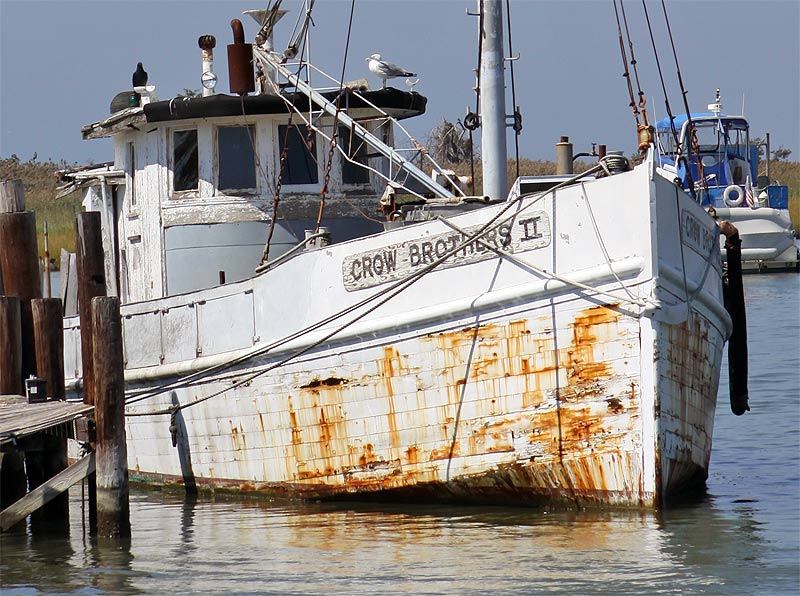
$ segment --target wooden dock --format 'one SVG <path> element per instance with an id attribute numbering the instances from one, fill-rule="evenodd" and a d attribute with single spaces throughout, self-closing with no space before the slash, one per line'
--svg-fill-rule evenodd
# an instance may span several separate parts
<path id="1" fill-rule="evenodd" d="M 61 401 L 50 401 L 39 403 L 28 403 L 24 396 L 9 396 L 0 396 L 0 449 L 8 443 L 16 444 L 24 438 L 74 421 L 92 414 L 94 410 L 94 406 L 82 403 Z"/>
<path id="2" fill-rule="evenodd" d="M 93 415 L 94 406 L 81 403 L 72 403 L 64 401 L 50 401 L 39 403 L 29 403 L 24 396 L 2 395 L 0 399 L 0 471 L 6 459 L 25 452 L 27 448 L 36 447 L 37 439 L 42 433 L 63 436 L 75 436 L 73 422 Z M 0 531 L 6 531 L 89 475 L 94 472 L 94 452 L 90 454 L 45 481 L 9 506 L 0 511 Z"/>

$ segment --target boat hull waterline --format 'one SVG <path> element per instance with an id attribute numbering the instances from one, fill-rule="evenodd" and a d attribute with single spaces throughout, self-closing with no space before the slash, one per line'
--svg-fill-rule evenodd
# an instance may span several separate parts
<path id="1" fill-rule="evenodd" d="M 148 391 L 157 394 L 127 405 L 128 460 L 131 479 L 313 498 L 407 498 L 529 504 L 558 501 L 576 505 L 659 506 L 675 494 L 702 484 L 707 475 L 722 351 L 731 323 L 723 307 L 718 232 L 713 220 L 681 190 L 661 177 L 650 160 L 632 171 L 582 183 L 548 194 L 464 213 L 448 220 L 425 222 L 301 254 L 267 272 L 242 282 L 122 307 L 128 398 Z M 64 329 L 67 372 L 81 370 L 78 321 L 71 318 Z M 507 210 L 478 240 L 461 245 L 464 235 L 482 228 L 502 210 Z M 413 276 L 444 255 L 447 259 L 424 275 Z M 411 277 L 415 280 L 401 291 L 385 293 Z M 208 369 L 235 360 L 225 369 Z"/>

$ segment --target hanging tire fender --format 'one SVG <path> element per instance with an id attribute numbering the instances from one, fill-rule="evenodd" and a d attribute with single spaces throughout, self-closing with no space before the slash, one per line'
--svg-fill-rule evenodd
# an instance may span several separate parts
<path id="1" fill-rule="evenodd" d="M 741 205 L 744 201 L 744 193 L 742 188 L 737 185 L 733 184 L 726 187 L 723 193 L 723 199 L 726 205 L 730 207 L 737 207 Z M 737 198 L 733 199 L 730 197 L 736 193 Z"/>

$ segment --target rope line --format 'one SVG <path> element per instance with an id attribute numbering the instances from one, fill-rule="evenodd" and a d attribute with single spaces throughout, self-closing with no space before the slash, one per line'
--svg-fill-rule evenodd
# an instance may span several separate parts
<path id="1" fill-rule="evenodd" d="M 224 371 L 243 362 L 266 354 L 270 351 L 343 317 L 371 303 L 376 302 L 374 306 L 357 315 L 310 345 L 259 371 L 230 386 L 188 403 L 175 405 L 159 410 L 142 413 L 131 413 L 127 415 L 157 415 L 169 413 L 195 405 L 247 383 L 260 376 L 312 350 L 387 302 L 418 281 L 452 256 L 474 242 L 491 229 L 495 229 L 517 217 L 521 211 L 529 208 L 549 194 L 603 169 L 599 164 L 547 190 L 533 195 L 522 195 L 509 202 L 482 226 L 439 258 L 415 273 L 360 301 L 311 325 L 262 348 L 229 361 L 183 377 L 172 382 L 134 394 L 126 402 L 127 406 L 178 388 L 189 387 L 190 383 L 205 379 L 213 373 Z M 509 216 L 503 217 L 511 208 L 517 206 L 517 210 Z M 600 291 L 587 286 L 591 291 Z"/>

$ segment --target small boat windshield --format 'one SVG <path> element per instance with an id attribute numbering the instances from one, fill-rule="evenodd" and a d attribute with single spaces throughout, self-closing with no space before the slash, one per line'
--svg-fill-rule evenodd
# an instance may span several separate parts
<path id="1" fill-rule="evenodd" d="M 725 155 L 729 158 L 748 159 L 748 129 L 746 121 L 742 119 L 721 119 L 694 121 L 700 154 L 712 154 Z M 685 154 L 689 154 L 688 141 L 688 128 L 685 127 L 683 133 L 683 149 Z"/>

